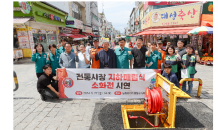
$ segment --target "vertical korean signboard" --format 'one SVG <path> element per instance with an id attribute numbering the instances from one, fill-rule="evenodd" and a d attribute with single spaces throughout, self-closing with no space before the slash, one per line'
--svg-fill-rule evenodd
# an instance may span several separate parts
<path id="1" fill-rule="evenodd" d="M 141 69 L 137 70 L 133 69 L 96 69 L 98 70 L 86 69 L 85 71 L 82 69 L 58 69 L 59 84 L 57 85 L 59 86 L 60 98 L 144 98 L 145 87 L 154 86 L 156 82 L 156 73 L 160 73 L 161 70 L 155 69 Z"/>
<path id="2" fill-rule="evenodd" d="M 141 30 L 142 30 L 151 26 L 151 13 L 148 13 L 141 21 Z"/>
<path id="3" fill-rule="evenodd" d="M 200 25 L 200 17 L 202 5 L 201 3 L 193 3 L 195 4 L 184 5 L 173 7 L 171 7 L 163 9 L 152 10 L 151 13 L 151 26 L 154 27 L 172 26 L 183 25 Z"/>
<path id="4" fill-rule="evenodd" d="M 18 28 L 16 29 L 19 43 L 19 47 L 23 49 L 28 48 L 30 48 L 29 40 L 28 36 L 28 32 L 27 29 L 22 28 Z"/>

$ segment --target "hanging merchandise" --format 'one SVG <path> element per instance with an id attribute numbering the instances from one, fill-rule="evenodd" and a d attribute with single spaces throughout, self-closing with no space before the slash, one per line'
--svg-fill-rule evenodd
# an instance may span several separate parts
<path id="1" fill-rule="evenodd" d="M 170 35 L 170 39 L 174 39 L 174 35 Z"/>
<path id="2" fill-rule="evenodd" d="M 180 39 L 182 39 L 182 35 L 180 33 L 179 38 Z"/>
<path id="3" fill-rule="evenodd" d="M 183 38 L 188 38 L 188 36 L 189 35 L 185 34 L 184 33 Z"/>

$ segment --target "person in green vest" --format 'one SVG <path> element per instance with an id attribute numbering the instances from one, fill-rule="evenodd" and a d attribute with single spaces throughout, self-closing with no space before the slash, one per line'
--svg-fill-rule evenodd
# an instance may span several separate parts
<path id="1" fill-rule="evenodd" d="M 114 50 L 116 51 L 114 52 L 116 56 L 116 60 L 117 68 L 125 69 L 129 69 L 129 65 L 132 70 L 132 62 L 133 56 L 130 49 L 125 47 L 125 42 L 126 44 L 125 38 L 119 38 L 118 42 L 120 47 Z M 129 63 L 129 59 L 130 61 L 130 66 Z"/>
<path id="2" fill-rule="evenodd" d="M 36 75 L 38 79 L 43 73 L 43 67 L 46 63 L 47 54 L 45 53 L 43 45 L 39 43 L 38 43 L 36 44 L 35 45 L 33 51 L 32 58 L 31 56 L 31 61 L 35 62 Z"/>
<path id="3" fill-rule="evenodd" d="M 65 47 L 64 49 L 65 43 L 68 41 L 65 39 L 61 39 L 61 46 L 62 44 L 61 48 L 59 44 L 57 46 L 57 52 L 60 54 L 64 52 L 65 52 Z M 71 48 L 71 52 L 74 52 L 73 48 L 72 50 Z"/>
<path id="4" fill-rule="evenodd" d="M 55 77 L 56 75 L 56 70 L 57 68 L 61 68 L 59 64 L 59 61 L 60 55 L 57 51 L 56 46 L 55 44 L 50 44 L 49 47 L 49 51 L 50 49 L 51 53 L 48 53 L 47 56 L 46 64 L 50 64 L 52 68 L 52 73 Z"/>
<path id="5" fill-rule="evenodd" d="M 162 58 L 161 48 L 160 50 L 159 48 L 157 52 L 156 47 L 156 42 L 150 43 L 152 44 L 148 43 L 151 44 L 148 46 L 151 46 L 150 56 L 149 57 L 146 53 L 145 55 L 145 59 L 146 69 L 158 69 L 158 60 L 161 60 Z"/>
<path id="6" fill-rule="evenodd" d="M 200 58 L 198 54 L 198 52 L 196 49 L 195 54 L 193 54 L 194 50 L 194 47 L 190 44 L 189 43 L 186 47 L 186 50 L 187 54 L 184 54 L 182 57 L 182 64 L 181 62 L 182 69 L 187 69 L 187 70 L 189 77 L 190 78 L 194 78 L 194 74 L 198 72 L 196 70 L 195 68 L 196 62 L 200 62 Z M 193 81 L 188 81 L 188 86 L 189 88 L 186 92 L 186 80 L 184 83 L 183 81 L 182 90 L 188 94 L 190 94 L 192 90 L 193 86 Z"/>
<path id="7" fill-rule="evenodd" d="M 177 75 L 178 78 L 178 61 L 181 61 L 181 57 L 178 52 L 178 50 L 175 50 L 174 46 L 173 45 L 169 45 L 167 49 L 166 50 L 165 64 L 170 64 L 172 67 L 171 71 Z"/>

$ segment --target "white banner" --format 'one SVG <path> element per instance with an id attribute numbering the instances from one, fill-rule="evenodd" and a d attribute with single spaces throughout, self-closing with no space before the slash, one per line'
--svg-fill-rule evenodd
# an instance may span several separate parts
<path id="1" fill-rule="evenodd" d="M 156 81 L 156 73 L 161 71 L 160 70 L 146 69 L 66 69 L 66 71 L 62 69 L 58 69 L 59 82 L 59 86 L 60 98 L 86 98 L 84 99 L 93 98 L 122 98 L 135 99 L 144 98 L 144 96 L 145 88 L 151 86 L 155 85 Z"/>

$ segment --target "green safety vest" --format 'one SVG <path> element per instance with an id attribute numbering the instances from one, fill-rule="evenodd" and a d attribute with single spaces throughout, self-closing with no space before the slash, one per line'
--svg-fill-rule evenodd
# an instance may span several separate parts
<path id="1" fill-rule="evenodd" d="M 130 56 L 128 53 L 129 50 L 130 52 L 132 51 L 128 48 L 124 47 L 124 48 L 125 49 L 121 50 L 120 46 L 119 48 L 115 49 L 114 54 L 115 52 L 116 58 L 116 62 L 117 68 L 125 69 L 129 69 L 129 60 L 132 60 L 133 56 L 131 52 L 131 54 Z"/>
<path id="2" fill-rule="evenodd" d="M 168 55 L 166 55 L 166 57 L 165 64 L 169 64 L 173 66 L 172 67 L 171 71 L 175 73 L 179 72 L 178 71 L 178 67 L 177 63 L 178 65 L 177 60 L 177 56 L 176 55 L 172 55 L 171 57 Z"/>
<path id="3" fill-rule="evenodd" d="M 196 57 L 193 53 L 192 55 L 189 62 L 188 66 L 185 67 L 188 69 L 188 73 L 190 74 L 194 74 L 198 71 L 195 70 L 196 61 Z M 186 61 L 187 57 L 187 54 L 184 54 L 182 58 L 182 62 L 184 66 L 185 65 L 187 60 Z"/>
<path id="4" fill-rule="evenodd" d="M 50 60 L 46 60 L 46 64 L 50 64 L 52 68 L 52 73 L 55 74 L 56 74 L 56 70 L 54 69 L 61 68 L 59 64 L 59 62 L 60 54 L 56 51 L 55 55 L 54 55 L 51 53 L 50 52 L 49 59 Z"/>
<path id="5" fill-rule="evenodd" d="M 31 61 L 35 62 L 35 65 L 36 73 L 43 73 L 43 67 L 46 63 L 47 54 L 43 52 L 42 53 L 40 57 L 40 55 L 37 51 L 36 53 L 33 53 L 31 59 Z"/>

